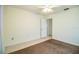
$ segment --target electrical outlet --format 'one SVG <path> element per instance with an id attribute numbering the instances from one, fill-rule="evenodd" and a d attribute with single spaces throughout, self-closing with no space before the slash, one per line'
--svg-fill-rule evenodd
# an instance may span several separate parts
<path id="1" fill-rule="evenodd" d="M 12 37 L 11 40 L 14 40 L 14 37 Z"/>

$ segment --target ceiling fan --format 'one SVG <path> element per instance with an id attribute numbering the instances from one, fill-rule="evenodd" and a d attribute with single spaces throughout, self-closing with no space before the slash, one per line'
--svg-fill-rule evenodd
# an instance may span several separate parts
<path id="1" fill-rule="evenodd" d="M 39 8 L 41 8 L 41 12 L 43 13 L 50 14 L 48 13 L 53 13 L 54 12 L 53 8 L 56 7 L 60 7 L 57 5 L 43 5 Z"/>

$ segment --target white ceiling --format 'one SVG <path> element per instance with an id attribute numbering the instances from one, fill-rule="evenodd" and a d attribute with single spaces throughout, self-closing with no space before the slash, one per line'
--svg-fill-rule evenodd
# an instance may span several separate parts
<path id="1" fill-rule="evenodd" d="M 12 7 L 16 7 L 24 9 L 32 12 L 44 15 L 46 14 L 42 13 L 42 9 L 47 6 L 45 5 L 15 5 Z M 59 12 L 64 11 L 65 8 L 70 8 L 79 7 L 78 5 L 49 5 L 50 9 L 51 7 L 53 11 L 54 12 L 50 14 L 53 14 Z"/>

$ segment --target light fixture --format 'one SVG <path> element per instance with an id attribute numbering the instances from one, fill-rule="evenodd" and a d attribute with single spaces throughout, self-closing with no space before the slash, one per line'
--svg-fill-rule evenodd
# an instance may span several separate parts
<path id="1" fill-rule="evenodd" d="M 52 8 L 45 8 L 41 11 L 44 13 L 52 13 L 53 12 Z"/>
<path id="2" fill-rule="evenodd" d="M 54 11 L 52 10 L 53 6 L 49 5 L 47 5 L 45 6 L 44 7 L 42 10 L 43 13 L 52 13 Z"/>
<path id="3" fill-rule="evenodd" d="M 46 13 L 49 14 L 54 12 L 53 8 L 56 7 L 60 7 L 57 5 L 46 5 L 42 7 L 42 13 Z"/>

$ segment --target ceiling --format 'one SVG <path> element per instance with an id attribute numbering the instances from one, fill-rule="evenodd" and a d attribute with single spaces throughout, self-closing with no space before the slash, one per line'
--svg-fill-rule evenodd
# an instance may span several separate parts
<path id="1" fill-rule="evenodd" d="M 50 14 L 46 14 L 42 12 L 42 9 L 46 7 L 46 5 L 16 5 L 12 7 L 16 7 L 21 8 L 35 13 L 37 13 L 43 15 L 48 15 Z M 51 7 L 53 11 L 51 14 L 52 14 L 59 12 L 64 11 L 65 8 L 71 8 L 78 7 L 78 5 L 49 5 L 50 9 Z"/>

